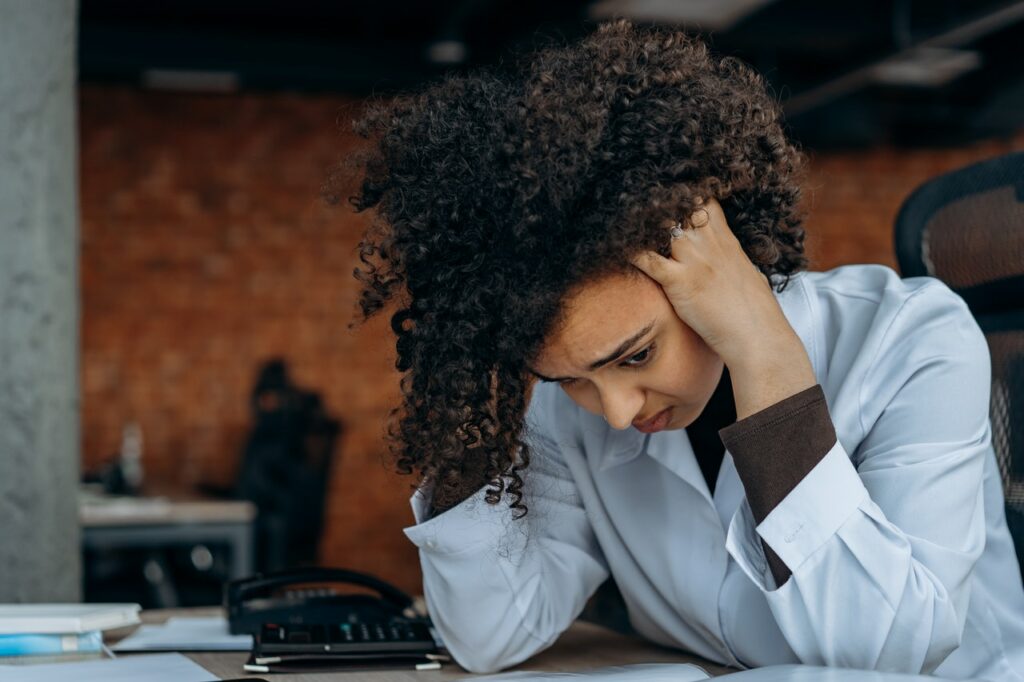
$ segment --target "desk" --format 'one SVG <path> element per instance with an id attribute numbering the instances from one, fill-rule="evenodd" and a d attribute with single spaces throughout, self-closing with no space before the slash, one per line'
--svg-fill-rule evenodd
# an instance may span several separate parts
<path id="1" fill-rule="evenodd" d="M 79 507 L 79 515 L 82 528 L 82 544 L 84 549 L 118 549 L 128 547 L 142 547 L 151 548 L 190 544 L 223 543 L 229 547 L 232 556 L 228 575 L 232 579 L 250 576 L 253 572 L 253 524 L 256 514 L 255 506 L 246 501 L 176 501 L 163 498 L 145 498 L 89 496 L 83 495 Z"/>
<path id="2" fill-rule="evenodd" d="M 555 671 L 572 671 L 606 666 L 645 663 L 693 663 L 700 666 L 714 676 L 736 671 L 675 650 L 667 649 L 638 638 L 622 635 L 590 623 L 576 621 L 552 647 L 513 669 Z M 413 682 L 435 682 L 464 678 L 470 675 L 453 663 L 448 663 L 439 671 L 394 670 L 352 673 L 322 673 L 254 675 L 281 682 Z M 248 657 L 248 653 L 234 652 L 186 653 L 189 658 L 220 678 L 244 677 L 243 666 Z M 206 616 L 223 614 L 219 609 L 195 609 L 179 610 L 166 609 L 142 612 L 142 621 L 146 623 L 160 623 L 173 616 Z M 118 631 L 115 636 L 125 636 L 130 630 Z"/>

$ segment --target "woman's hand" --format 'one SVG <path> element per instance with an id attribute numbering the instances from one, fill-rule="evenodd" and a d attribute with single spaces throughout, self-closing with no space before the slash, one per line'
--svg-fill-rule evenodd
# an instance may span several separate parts
<path id="1" fill-rule="evenodd" d="M 720 205 L 715 199 L 708 199 L 671 242 L 671 259 L 654 252 L 646 252 L 634 259 L 634 265 L 660 284 L 680 319 L 694 330 L 723 360 L 730 370 L 737 407 L 737 418 L 741 419 L 817 383 L 810 362 L 802 343 L 784 315 L 772 292 L 768 279 L 753 265 L 729 227 Z"/>

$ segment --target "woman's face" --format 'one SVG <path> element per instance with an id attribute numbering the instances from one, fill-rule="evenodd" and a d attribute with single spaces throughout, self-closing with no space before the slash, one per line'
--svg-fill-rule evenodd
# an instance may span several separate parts
<path id="1" fill-rule="evenodd" d="M 645 275 L 611 275 L 580 288 L 567 299 L 565 321 L 546 341 L 531 370 L 542 379 L 558 381 L 567 394 L 584 409 L 604 417 L 612 427 L 621 430 L 632 426 L 646 433 L 686 427 L 699 416 L 716 388 L 723 369 L 723 361 L 677 315 L 658 284 Z"/>

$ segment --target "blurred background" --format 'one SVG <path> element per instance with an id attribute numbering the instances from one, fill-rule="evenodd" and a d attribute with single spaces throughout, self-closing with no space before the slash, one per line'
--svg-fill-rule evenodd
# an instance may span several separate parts
<path id="1" fill-rule="evenodd" d="M 810 156 L 805 197 L 812 269 L 867 262 L 896 266 L 892 228 L 901 201 L 931 176 L 1024 147 L 1024 3 L 988 0 L 816 1 L 808 0 L 464 0 L 347 2 L 322 0 L 180 0 L 164 3 L 83 0 L 19 4 L 21 12 L 72 13 L 65 36 L 73 42 L 78 174 L 79 474 L 87 484 L 78 502 L 83 553 L 81 576 L 85 598 L 158 606 L 218 603 L 220 581 L 239 572 L 314 562 L 368 571 L 417 594 L 421 578 L 417 555 L 400 530 L 412 522 L 407 500 L 413 481 L 393 474 L 382 437 L 386 416 L 399 399 L 387 320 L 348 330 L 355 311 L 354 248 L 368 217 L 324 204 L 319 191 L 330 171 L 358 142 L 347 130 L 363 101 L 535 46 L 579 37 L 610 16 L 683 27 L 758 68 L 786 108 L 789 131 Z M 171 514 L 178 534 L 161 535 L 144 524 Z M 138 493 L 143 504 L 125 505 L 125 493 Z M 192 533 L 205 522 L 216 531 Z"/>

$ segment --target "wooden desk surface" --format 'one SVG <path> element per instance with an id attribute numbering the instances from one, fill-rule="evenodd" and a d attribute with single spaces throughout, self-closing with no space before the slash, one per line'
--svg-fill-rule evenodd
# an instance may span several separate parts
<path id="1" fill-rule="evenodd" d="M 695 663 L 714 676 L 736 671 L 731 669 L 682 652 L 661 647 L 639 638 L 622 635 L 593 624 L 577 620 L 552 647 L 511 670 L 572 671 L 609 666 L 643 663 Z M 343 680 L 355 682 L 437 682 L 467 677 L 471 675 L 453 663 L 448 663 L 439 671 L 396 670 L 350 673 L 320 673 L 251 675 L 255 677 L 265 677 L 273 681 L 336 682 Z M 246 677 L 243 665 L 249 654 L 240 652 L 206 652 L 184 654 L 209 671 L 221 678 Z M 174 616 L 205 616 L 221 614 L 220 609 L 171 609 L 143 612 L 142 621 L 148 623 L 158 623 Z"/>

